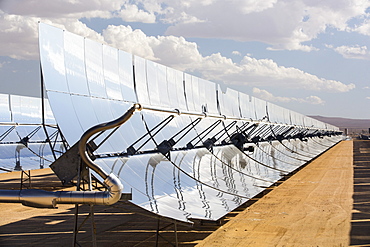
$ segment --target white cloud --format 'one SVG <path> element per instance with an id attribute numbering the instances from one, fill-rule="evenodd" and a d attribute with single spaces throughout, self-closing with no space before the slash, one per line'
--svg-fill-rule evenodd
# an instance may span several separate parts
<path id="1" fill-rule="evenodd" d="M 153 60 L 157 60 L 152 49 L 151 44 L 156 37 L 149 37 L 144 34 L 141 30 L 134 30 L 129 26 L 124 26 L 120 25 L 120 26 L 109 25 L 103 32 L 104 39 L 112 46 L 145 58 Z"/>
<path id="2" fill-rule="evenodd" d="M 200 54 L 196 43 L 186 41 L 183 37 L 167 36 L 158 36 L 152 44 L 153 51 L 155 55 L 159 60 L 163 64 L 176 68 L 180 70 L 184 70 L 188 69 L 193 70 L 197 66 L 202 64 L 204 57 Z"/>
<path id="3" fill-rule="evenodd" d="M 54 18 L 38 17 L 32 16 L 47 16 L 49 7 L 38 5 L 40 9 L 30 7 L 27 1 L 19 0 L 14 5 L 8 4 L 12 1 L 1 2 L 3 7 L 16 14 L 6 13 L 0 10 L 0 55 L 21 59 L 38 59 L 37 32 L 37 22 L 41 21 L 53 24 L 72 32 L 113 46 L 132 53 L 161 63 L 180 70 L 193 71 L 199 72 L 205 79 L 221 81 L 227 84 L 232 84 L 256 86 L 272 86 L 296 89 L 336 92 L 346 92 L 354 88 L 353 84 L 344 84 L 338 81 L 324 79 L 297 69 L 280 66 L 270 59 L 256 59 L 246 55 L 240 63 L 236 63 L 218 53 L 205 56 L 200 54 L 196 43 L 186 41 L 183 37 L 167 36 L 148 36 L 140 30 L 134 30 L 129 26 L 109 26 L 100 34 L 89 28 L 76 18 L 94 16 L 119 15 L 125 1 L 114 3 L 108 0 L 82 1 L 70 1 L 63 5 L 64 1 L 58 0 L 52 3 L 61 9 L 52 10 L 57 12 Z M 201 1 L 189 0 L 184 2 L 179 1 L 165 2 L 168 6 L 164 9 L 154 1 L 143 1 L 142 5 L 146 12 L 141 11 L 137 8 L 128 8 L 124 10 L 142 14 L 142 20 L 152 21 L 152 13 L 161 13 L 165 15 L 169 13 L 177 13 L 177 10 L 170 8 L 178 4 L 183 11 L 190 11 L 188 15 L 200 19 L 214 14 L 223 18 L 230 18 L 220 28 L 221 33 L 227 30 L 231 32 L 242 31 L 238 22 L 228 26 L 230 21 L 240 21 L 237 15 L 245 15 L 241 8 L 249 8 L 247 16 L 254 25 L 242 25 L 247 29 L 254 32 L 258 31 L 257 36 L 269 34 L 280 35 L 272 24 L 278 16 L 272 15 L 266 20 L 262 20 L 259 16 L 252 16 L 254 12 L 262 13 L 266 11 L 274 11 L 279 10 L 276 15 L 286 15 L 280 2 L 270 1 L 261 5 L 253 5 L 251 1 Z M 288 39 L 284 30 L 294 28 L 289 26 L 296 18 L 300 19 L 302 17 L 293 12 L 289 19 L 283 19 L 287 21 L 286 25 L 281 25 L 282 39 Z M 195 25 L 213 25 L 217 21 L 213 15 L 209 20 Z M 235 13 L 236 17 L 231 19 L 232 14 L 224 11 L 228 3 Z M 285 5 L 291 9 L 291 5 L 299 7 L 296 2 L 289 3 L 282 1 Z M 205 14 L 204 8 L 214 9 L 216 12 Z M 200 7 L 199 18 L 195 14 L 194 7 Z M 76 6 L 76 9 L 70 13 L 66 10 Z M 293 43 L 300 46 L 299 39 Z M 23 2 L 29 9 L 24 6 L 18 6 Z M 189 25 L 183 22 L 178 25 Z M 223 15 L 218 14 L 222 9 Z M 45 0 L 40 2 L 46 5 Z M 262 29 L 268 26 L 267 30 Z M 87 7 L 82 8 L 82 4 Z M 261 16 L 265 17 L 266 13 Z"/>
<path id="4" fill-rule="evenodd" d="M 305 98 L 284 97 L 276 96 L 269 92 L 268 91 L 257 88 L 253 88 L 253 95 L 264 100 L 271 102 L 275 102 L 294 103 L 301 103 L 317 105 L 323 105 L 326 103 L 322 99 L 317 96 L 309 96 Z"/>
<path id="5" fill-rule="evenodd" d="M 324 101 L 320 98 L 317 96 L 309 96 L 305 98 L 303 102 L 303 103 L 307 103 L 317 105 L 324 105 L 325 103 L 325 101 Z"/>
<path id="6" fill-rule="evenodd" d="M 222 1 L 210 0 L 118 0 L 114 1 L 108 0 L 40 0 L 36 1 L 24 0 L 0 0 L 0 8 L 9 15 L 33 17 L 54 20 L 57 24 L 59 19 L 65 19 L 64 25 L 70 21 L 74 22 L 81 18 L 107 18 L 118 17 L 128 22 L 135 22 L 152 23 L 159 21 L 172 25 L 167 29 L 167 34 L 186 37 L 200 37 L 230 39 L 241 41 L 260 41 L 271 45 L 270 50 L 297 50 L 310 51 L 318 49 L 304 43 L 314 39 L 328 27 L 332 27 L 344 31 L 354 31 L 370 35 L 370 21 L 364 18 L 366 9 L 370 7 L 370 2 L 366 0 L 330 0 L 324 1 L 302 0 L 267 0 L 263 1 L 247 0 L 226 0 Z M 362 24 L 352 28 L 348 28 L 348 21 L 356 18 L 364 20 Z"/>
<path id="7" fill-rule="evenodd" d="M 9 56 L 13 58 L 20 59 L 38 59 L 37 32 L 37 24 L 40 19 L 33 17 L 24 17 L 16 15 L 7 15 L 0 11 L 0 56 Z"/>
<path id="8" fill-rule="evenodd" d="M 367 97 L 365 98 L 370 100 L 370 97 Z"/>
<path id="9" fill-rule="evenodd" d="M 242 12 L 242 13 L 247 14 L 255 12 L 259 12 L 263 11 L 267 9 L 273 8 L 274 6 L 277 2 L 277 0 L 267 0 L 263 1 L 247 0 L 234 0 L 233 3 L 235 3 L 240 4 L 240 5 Z"/>
<path id="10" fill-rule="evenodd" d="M 214 54 L 204 58 L 202 64 L 199 66 L 202 73 L 207 79 L 216 80 L 221 80 L 228 84 L 258 86 L 268 86 L 283 87 L 287 89 L 301 89 L 317 91 L 338 92 L 346 92 L 351 90 L 356 87 L 353 83 L 347 85 L 338 81 L 321 78 L 292 67 L 286 67 L 280 66 L 270 59 L 258 59 L 247 56 L 244 57 L 241 63 L 237 64 L 219 54 Z"/>
<path id="11" fill-rule="evenodd" d="M 232 51 L 233 56 L 234 55 L 241 56 L 241 53 L 238 51 Z"/>
<path id="12" fill-rule="evenodd" d="M 121 17 L 124 21 L 129 22 L 136 22 L 151 23 L 155 23 L 156 19 L 156 15 L 154 13 L 150 13 L 138 8 L 136 5 L 130 4 L 124 4 L 123 7 L 119 12 L 117 16 Z"/>
<path id="13" fill-rule="evenodd" d="M 55 0 L 51 1 L 47 0 L 39 0 L 35 1 L 25 0 L 2 0 L 0 4 L 0 8 L 5 12 L 9 14 L 47 18 L 55 19 L 60 18 L 74 18 L 76 19 L 84 17 L 89 18 L 93 17 L 108 18 L 112 17 L 112 12 L 121 10 L 121 6 L 127 2 L 127 0 L 117 0 L 113 1 L 109 0 L 71 0 L 67 1 L 63 0 Z"/>
<path id="14" fill-rule="evenodd" d="M 246 55 L 240 63 L 234 63 L 231 59 L 224 57 L 218 53 L 207 56 L 203 56 L 200 54 L 196 44 L 188 41 L 181 37 L 169 36 L 146 36 L 141 30 L 133 30 L 129 27 L 121 26 L 109 26 L 103 33 L 105 40 L 114 46 L 148 59 L 155 60 L 165 65 L 181 70 L 191 72 L 197 71 L 206 79 L 210 80 L 221 81 L 227 84 L 258 86 L 268 86 L 283 87 L 287 89 L 301 89 L 317 91 L 340 92 L 346 92 L 356 87 L 354 84 L 346 84 L 333 80 L 327 80 L 304 72 L 298 69 L 280 66 L 270 59 L 255 59 Z"/>
<path id="15" fill-rule="evenodd" d="M 96 40 L 100 42 L 104 42 L 102 36 L 93 30 L 89 28 L 84 24 L 76 19 L 72 18 L 63 18 L 55 19 L 25 16 L 11 14 L 7 14 L 0 10 L 0 56 L 8 56 L 17 59 L 31 59 L 35 60 L 39 59 L 38 50 L 38 45 L 37 41 L 38 37 L 38 22 L 41 21 L 47 23 L 83 36 Z"/>
<path id="16" fill-rule="evenodd" d="M 334 47 L 330 45 L 327 45 L 327 47 L 332 49 L 341 55 L 345 58 L 352 59 L 359 59 L 370 60 L 370 52 L 367 47 L 368 46 L 361 46 L 357 45 L 353 46 L 344 46 Z"/>
<path id="17" fill-rule="evenodd" d="M 172 9 L 170 9 L 167 14 L 166 17 L 161 19 L 162 22 L 168 24 L 181 23 L 188 24 L 192 24 L 205 22 L 205 20 L 203 20 L 199 19 L 194 16 L 189 15 L 184 12 L 182 12 L 179 14 L 175 13 L 174 14 Z"/>
<path id="18" fill-rule="evenodd" d="M 183 37 L 167 36 L 157 36 L 159 37 L 148 36 L 140 30 L 134 30 L 129 26 L 122 26 L 124 25 L 116 26 L 110 25 L 103 32 L 103 36 L 106 41 L 113 46 L 123 50 L 148 59 L 153 60 L 174 68 L 181 70 L 194 70 L 198 65 L 202 64 L 203 58 L 199 51 L 196 43 L 186 41 Z"/>
<path id="19" fill-rule="evenodd" d="M 361 24 L 349 29 L 351 31 L 357 32 L 364 35 L 370 36 L 370 20 L 365 19 Z"/>
<path id="20" fill-rule="evenodd" d="M 161 13 L 160 3 L 151 3 L 147 0 L 142 3 L 142 1 L 117 0 L 113 1 L 109 0 L 71 0 L 67 1 L 63 0 L 55 0 L 51 1 L 47 0 L 39 0 L 35 1 L 23 0 L 1 0 L 0 5 L 0 9 L 7 14 L 28 17 L 35 17 L 55 20 L 64 18 L 77 20 L 81 18 L 107 18 L 119 17 L 128 22 L 133 22 L 154 23 L 156 19 L 156 14 Z M 151 10 L 140 9 L 137 4 L 144 5 L 145 8 Z M 136 4 L 131 4 L 131 2 L 136 3 Z"/>
<path id="21" fill-rule="evenodd" d="M 186 13 L 187 16 L 191 16 L 199 20 L 204 20 L 200 23 L 186 23 L 176 19 L 173 26 L 169 27 L 167 33 L 173 35 L 189 37 L 201 37 L 229 39 L 244 41 L 260 41 L 273 45 L 270 49 L 275 50 L 281 49 L 311 51 L 317 49 L 303 43 L 315 39 L 319 34 L 325 32 L 327 27 L 332 27 L 344 31 L 348 29 L 348 21 L 356 18 L 360 18 L 365 15 L 365 11 L 370 6 L 370 2 L 366 0 L 331 0 L 323 1 L 301 0 L 257 1 L 228 0 L 222 1 L 211 1 L 207 6 L 203 6 L 201 2 L 193 1 L 186 1 L 192 3 L 186 4 L 181 4 L 182 0 L 166 0 L 165 3 L 173 9 L 172 17 L 180 16 L 180 13 Z M 171 17 L 172 16 L 167 16 L 167 20 Z"/>
<path id="22" fill-rule="evenodd" d="M 78 19 L 83 18 L 106 18 L 119 17 L 126 21 L 137 21 L 149 23 L 155 22 L 155 17 L 154 12 L 148 12 L 143 10 L 132 4 L 127 4 L 128 0 L 113 1 L 107 0 L 55 0 L 51 1 L 45 0 L 32 1 L 24 0 L 0 0 L 0 55 L 5 56 L 9 56 L 16 59 L 38 59 L 38 48 L 37 44 L 38 22 L 41 21 L 94 40 L 104 43 L 104 39 L 102 35 L 89 28 Z M 155 4 L 151 4 L 147 0 L 145 6 L 153 11 L 158 10 Z"/>

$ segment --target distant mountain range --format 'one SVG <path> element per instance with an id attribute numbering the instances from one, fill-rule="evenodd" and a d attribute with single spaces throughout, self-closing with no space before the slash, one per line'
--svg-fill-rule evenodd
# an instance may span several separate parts
<path id="1" fill-rule="evenodd" d="M 347 129 L 350 131 L 354 131 L 359 132 L 363 129 L 367 133 L 370 127 L 370 119 L 353 119 L 336 117 L 332 117 L 314 116 L 308 116 L 310 117 L 318 120 L 338 127 L 342 130 Z"/>

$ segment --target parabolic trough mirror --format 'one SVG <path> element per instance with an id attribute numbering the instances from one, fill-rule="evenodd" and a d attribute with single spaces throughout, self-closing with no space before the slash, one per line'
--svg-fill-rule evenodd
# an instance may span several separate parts
<path id="1" fill-rule="evenodd" d="M 58 128 L 52 113 L 47 99 L 42 102 L 40 98 L 16 95 L 0 94 L 0 173 L 5 172 L 45 168 L 52 163 L 66 150 L 67 146 L 64 145 Z"/>
<path id="2" fill-rule="evenodd" d="M 119 117 L 135 104 L 140 104 L 140 111 L 136 111 L 127 122 L 116 128 L 99 133 L 89 141 L 90 156 L 107 174 L 112 173 L 119 178 L 124 187 L 123 192 L 132 192 L 132 203 L 156 214 L 185 222 L 195 219 L 217 220 L 259 193 L 286 175 L 297 169 L 339 142 L 342 138 L 338 128 L 240 92 L 228 88 L 225 93 L 214 83 L 142 58 L 40 22 L 39 29 L 39 43 L 43 82 L 57 125 L 71 148 L 79 141 L 84 132 L 95 125 L 111 121 Z"/>

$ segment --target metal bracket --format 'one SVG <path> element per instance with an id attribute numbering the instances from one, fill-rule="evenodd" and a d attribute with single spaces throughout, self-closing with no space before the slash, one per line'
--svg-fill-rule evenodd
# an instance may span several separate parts
<path id="1" fill-rule="evenodd" d="M 77 142 L 75 145 L 70 148 L 70 149 L 57 159 L 54 163 L 49 166 L 58 177 L 61 181 L 63 185 L 70 184 L 72 180 L 77 178 L 79 169 L 80 160 L 81 160 L 78 154 L 78 151 L 79 147 Z"/>

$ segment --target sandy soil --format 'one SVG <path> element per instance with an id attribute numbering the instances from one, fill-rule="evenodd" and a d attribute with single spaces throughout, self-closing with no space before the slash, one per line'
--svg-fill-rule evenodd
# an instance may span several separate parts
<path id="1" fill-rule="evenodd" d="M 353 166 L 352 141 L 346 141 L 339 144 L 315 160 L 247 209 L 210 235 L 197 246 L 305 246 L 348 246 L 350 236 L 353 187 Z"/>

